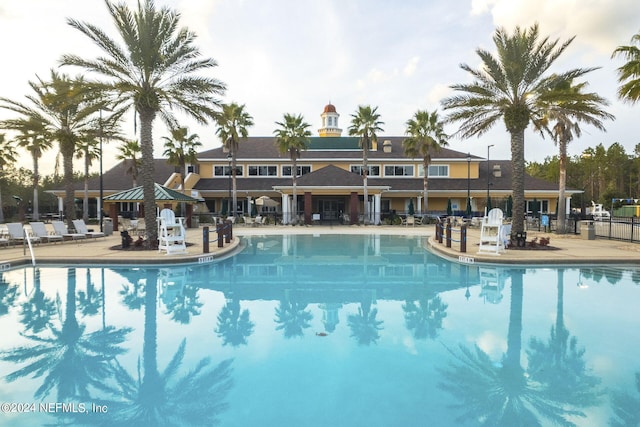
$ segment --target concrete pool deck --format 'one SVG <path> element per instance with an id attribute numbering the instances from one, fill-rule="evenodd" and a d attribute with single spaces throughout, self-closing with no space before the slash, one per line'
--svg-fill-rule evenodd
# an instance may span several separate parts
<path id="1" fill-rule="evenodd" d="M 537 265 L 544 264 L 633 264 L 640 265 L 640 244 L 599 238 L 590 241 L 572 234 L 558 235 L 552 233 L 528 232 L 528 239 L 538 236 L 550 238 L 550 249 L 526 250 L 509 249 L 499 255 L 477 253 L 480 232 L 480 228 L 470 228 L 468 232 L 466 253 L 459 253 L 459 243 L 454 242 L 450 249 L 434 240 L 435 227 L 430 225 L 413 227 L 397 226 L 346 226 L 342 225 L 284 226 L 271 226 L 251 227 L 237 224 L 234 228 L 234 239 L 222 248 L 218 248 L 215 242 L 210 243 L 210 253 L 203 253 L 202 229 L 187 229 L 187 241 L 192 244 L 186 248 L 188 253 L 167 255 L 154 251 L 112 249 L 121 245 L 121 239 L 118 233 L 103 238 L 57 243 L 46 243 L 33 245 L 36 264 L 89 264 L 98 265 L 121 264 L 170 264 L 208 262 L 233 253 L 240 246 L 241 240 L 237 237 L 284 234 L 383 234 L 425 237 L 425 244 L 435 252 L 447 258 L 468 263 L 521 264 Z M 20 265 L 30 265 L 32 261 L 29 249 L 19 245 L 0 247 L 0 269 L 6 269 Z"/>

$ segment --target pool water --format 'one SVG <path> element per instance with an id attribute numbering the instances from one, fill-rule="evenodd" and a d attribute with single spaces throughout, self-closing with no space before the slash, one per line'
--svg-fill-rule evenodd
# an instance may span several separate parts
<path id="1" fill-rule="evenodd" d="M 590 266 L 538 267 L 464 265 L 450 262 L 424 250 L 422 237 L 374 235 L 289 235 L 247 237 L 242 253 L 217 263 L 167 267 L 40 267 L 1 272 L 0 297 L 0 404 L 0 426 L 56 424 L 120 426 L 353 426 L 535 426 L 560 425 L 595 426 L 638 425 L 640 418 L 640 315 L 640 273 L 638 269 Z"/>

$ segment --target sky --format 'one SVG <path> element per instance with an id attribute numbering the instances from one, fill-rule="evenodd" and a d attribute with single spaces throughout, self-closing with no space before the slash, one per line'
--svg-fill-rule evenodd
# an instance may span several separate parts
<path id="1" fill-rule="evenodd" d="M 180 12 L 182 25 L 197 33 L 196 44 L 204 57 L 215 59 L 219 65 L 205 74 L 225 82 L 227 89 L 220 101 L 244 104 L 255 121 L 249 136 L 271 136 L 285 113 L 302 114 L 316 136 L 323 107 L 330 102 L 336 107 L 344 137 L 358 105 L 370 105 L 378 108 L 384 131 L 380 136 L 405 136 L 405 123 L 418 110 L 437 110 L 444 117 L 439 101 L 454 94 L 450 85 L 471 82 L 471 76 L 459 68 L 463 63 L 477 69 L 481 64 L 475 49 L 495 50 L 492 37 L 497 27 L 503 27 L 510 33 L 517 26 L 525 28 L 538 22 L 541 34 L 563 41 L 575 36 L 574 40 L 549 71 L 558 72 L 584 67 L 601 67 L 585 77 L 590 89 L 610 101 L 608 110 L 617 120 L 605 122 L 606 134 L 585 124 L 581 138 L 570 143 L 569 155 L 577 155 L 587 148 L 619 142 L 630 155 L 639 142 L 639 106 L 617 100 L 617 69 L 623 62 L 622 58 L 610 58 L 616 46 L 631 44 L 631 37 L 640 31 L 640 8 L 636 0 L 413 0 L 394 1 L 372 0 L 156 0 L 157 5 L 168 6 Z M 0 57 L 2 61 L 0 96 L 20 101 L 31 91 L 27 83 L 39 76 L 46 79 L 64 53 L 73 53 L 93 59 L 102 53 L 84 35 L 67 24 L 67 18 L 93 23 L 117 40 L 117 35 L 103 0 L 0 0 Z M 463 140 L 454 136 L 448 139 L 450 148 L 490 159 L 510 159 L 509 137 L 501 121 L 492 130 L 482 136 Z M 551 139 L 527 131 L 525 142 L 526 161 L 542 161 L 558 152 Z M 220 147 L 214 125 L 202 126 L 183 116 L 179 116 L 181 124 L 198 134 L 204 150 Z M 155 154 L 159 157 L 163 151 L 161 137 L 169 134 L 159 120 L 154 128 Z M 115 165 L 116 143 L 105 145 L 104 168 Z M 41 159 L 43 173 L 53 173 L 54 150 Z M 122 126 L 127 138 L 136 139 L 132 120 Z M 20 156 L 19 166 L 32 167 L 27 154 Z M 63 67 L 62 71 L 72 76 L 83 72 L 73 67 Z M 0 118 L 13 118 L 13 113 L 0 109 Z M 458 127 L 449 123 L 444 130 L 453 135 Z M 137 0 L 123 0 L 134 8 Z"/>

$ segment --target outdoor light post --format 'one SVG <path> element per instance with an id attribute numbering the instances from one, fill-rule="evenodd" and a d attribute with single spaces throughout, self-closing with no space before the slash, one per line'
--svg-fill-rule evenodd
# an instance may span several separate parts
<path id="1" fill-rule="evenodd" d="M 470 201 L 471 203 L 470 196 L 470 164 L 471 158 L 470 153 L 468 153 L 467 158 L 468 171 L 467 178 L 467 202 L 466 213 L 470 216 L 472 211 L 471 210 Z"/>
<path id="2" fill-rule="evenodd" d="M 232 200 L 232 196 L 231 191 L 232 191 L 231 172 L 231 166 L 232 158 L 231 154 L 228 154 L 227 158 L 228 162 L 228 216 L 232 216 L 231 209 Z"/>
<path id="3" fill-rule="evenodd" d="M 490 202 L 490 148 L 494 146 L 494 144 L 490 144 L 492 145 L 488 145 L 487 150 L 487 192 L 486 209 L 488 215 L 488 209 Z"/>

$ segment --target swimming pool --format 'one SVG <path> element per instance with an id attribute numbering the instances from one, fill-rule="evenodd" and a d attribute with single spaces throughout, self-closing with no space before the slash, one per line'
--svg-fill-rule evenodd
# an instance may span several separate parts
<path id="1" fill-rule="evenodd" d="M 1 426 L 51 424 L 63 419 L 71 425 L 206 426 L 218 421 L 221 426 L 365 426 L 552 425 L 552 420 L 565 425 L 626 425 L 640 418 L 640 399 L 638 345 L 640 341 L 640 270 L 610 267 L 496 267 L 451 263 L 425 250 L 419 237 L 375 235 L 289 235 L 248 237 L 243 252 L 218 263 L 165 268 L 95 267 L 22 269 L 2 272 L 0 291 L 0 378 Z"/>

